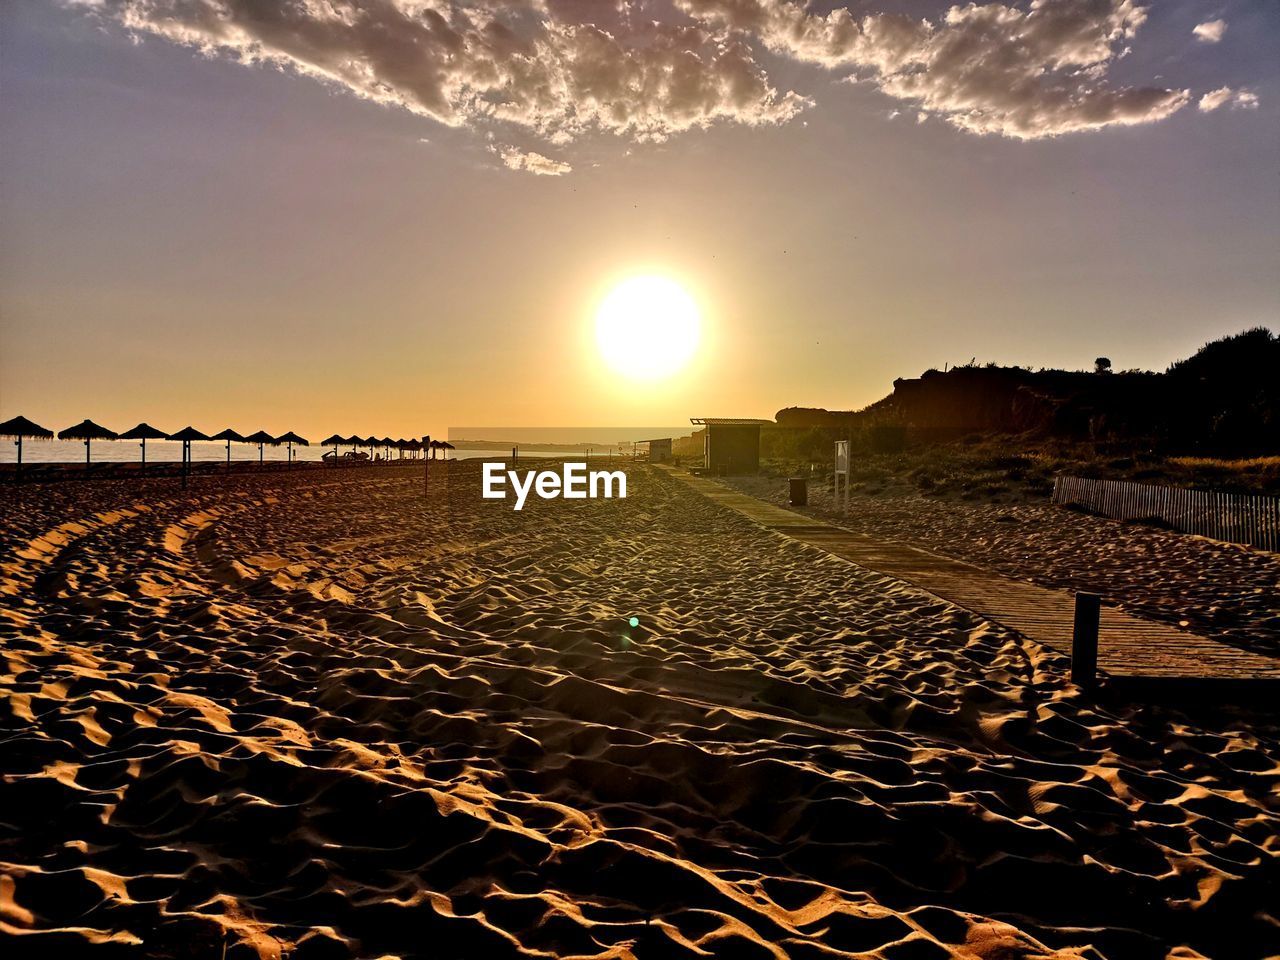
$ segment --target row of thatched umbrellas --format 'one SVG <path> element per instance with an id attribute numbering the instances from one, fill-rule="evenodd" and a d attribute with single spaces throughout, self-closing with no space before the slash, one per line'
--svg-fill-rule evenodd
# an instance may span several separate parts
<path id="1" fill-rule="evenodd" d="M 361 438 L 357 436 L 343 437 L 336 434 L 321 441 L 321 446 L 332 446 L 336 457 L 339 446 L 351 446 L 353 452 L 358 448 L 363 447 L 372 450 L 382 449 L 390 460 L 390 451 L 395 450 L 403 454 L 407 452 L 414 455 L 424 452 L 428 453 L 431 459 L 435 459 L 437 451 L 445 451 L 457 449 L 451 444 L 445 441 L 430 440 L 426 441 L 371 437 Z"/>
<path id="2" fill-rule="evenodd" d="M 183 445 L 183 464 L 190 463 L 191 443 L 198 441 L 221 441 L 226 443 L 227 463 L 231 461 L 231 446 L 232 442 L 258 444 L 260 462 L 264 461 L 264 446 L 288 445 L 288 460 L 294 459 L 294 446 L 310 446 L 309 441 L 291 431 L 276 437 L 262 430 L 246 436 L 228 428 L 215 435 L 208 435 L 190 426 L 174 433 L 167 433 L 144 422 L 123 433 L 117 433 L 87 419 L 57 433 L 58 439 L 80 440 L 84 442 L 86 463 L 91 461 L 91 444 L 93 440 L 141 440 L 142 464 L 146 463 L 146 440 L 180 441 Z M 448 442 L 378 438 L 342 437 L 335 434 L 322 442 L 321 446 L 333 446 L 336 458 L 339 446 L 351 446 L 353 450 L 361 447 L 386 450 L 388 460 L 392 450 L 415 455 L 426 450 L 434 460 L 437 451 L 456 449 Z M 0 424 L 0 436 L 16 439 L 17 465 L 21 470 L 23 439 L 53 439 L 55 433 L 19 415 Z"/>

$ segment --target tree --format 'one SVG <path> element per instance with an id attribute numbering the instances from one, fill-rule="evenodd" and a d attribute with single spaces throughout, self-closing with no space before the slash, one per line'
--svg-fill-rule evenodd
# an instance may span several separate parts
<path id="1" fill-rule="evenodd" d="M 1099 374 L 1106 374 L 1111 372 L 1112 362 L 1108 357 L 1099 357 L 1095 359 L 1095 372 Z"/>

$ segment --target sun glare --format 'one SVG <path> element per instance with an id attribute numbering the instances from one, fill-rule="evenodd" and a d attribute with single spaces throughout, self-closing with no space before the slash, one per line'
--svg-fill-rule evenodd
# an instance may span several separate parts
<path id="1" fill-rule="evenodd" d="M 596 336 L 600 354 L 612 370 L 631 379 L 650 381 L 668 377 L 683 368 L 693 356 L 700 340 L 700 320 L 697 306 L 687 292 L 677 283 L 664 276 L 634 276 L 616 285 L 602 302 L 596 314 Z"/>

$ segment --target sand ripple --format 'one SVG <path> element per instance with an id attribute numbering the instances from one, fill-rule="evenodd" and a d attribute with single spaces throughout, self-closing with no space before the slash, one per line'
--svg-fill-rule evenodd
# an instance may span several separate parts
<path id="1" fill-rule="evenodd" d="M 1280 921 L 1265 890 L 1280 888 L 1275 725 L 1228 714 L 1188 715 L 1150 708 L 1118 713 L 1082 701 L 1066 683 L 1062 659 L 938 599 L 756 528 L 664 476 L 636 470 L 627 501 L 531 503 L 522 514 L 476 498 L 476 465 L 461 465 L 424 500 L 418 474 L 405 470 L 200 480 L 185 494 L 171 481 L 70 484 L 5 492 L 0 624 L 5 662 L 0 694 L 0 929 L 19 956 L 370 957 L 812 958 L 1257 957 L 1280 951 Z"/>

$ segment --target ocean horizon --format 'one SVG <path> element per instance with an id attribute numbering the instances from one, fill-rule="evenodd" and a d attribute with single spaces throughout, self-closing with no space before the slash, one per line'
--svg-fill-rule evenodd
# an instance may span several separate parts
<path id="1" fill-rule="evenodd" d="M 80 464 L 85 460 L 83 442 L 78 440 L 40 440 L 24 439 L 22 450 L 23 464 Z M 136 463 L 142 459 L 138 440 L 93 441 L 91 459 L 93 463 Z M 146 463 L 181 463 L 182 444 L 178 441 L 147 441 Z M 578 456 L 596 458 L 610 456 L 611 447 L 593 448 L 590 452 L 547 449 L 520 444 L 520 456 L 532 458 Z M 190 449 L 193 462 L 225 462 L 227 457 L 226 445 L 221 442 L 193 442 Z M 506 452 L 501 449 L 468 449 L 464 447 L 447 452 L 450 460 L 502 458 Z M 294 447 L 294 461 L 318 462 L 331 448 L 313 444 L 307 447 Z M 258 445 L 232 443 L 231 462 L 257 462 Z M 277 447 L 265 446 L 262 459 L 266 462 L 285 462 L 288 458 L 287 448 L 282 445 Z M 11 441 L 6 441 L 0 448 L 0 465 L 17 463 L 17 446 Z M 339 446 L 340 454 L 350 451 L 350 446 Z M 437 454 L 437 459 L 444 457 L 442 452 Z"/>

